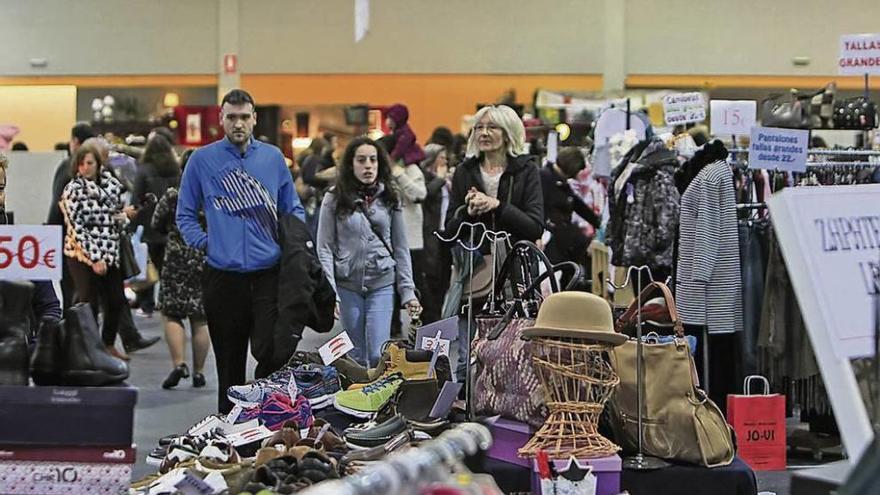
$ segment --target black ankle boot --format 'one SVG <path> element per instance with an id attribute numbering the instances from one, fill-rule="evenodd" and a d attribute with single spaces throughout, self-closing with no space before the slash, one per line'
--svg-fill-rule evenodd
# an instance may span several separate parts
<path id="1" fill-rule="evenodd" d="M 31 358 L 31 375 L 35 384 L 43 386 L 61 385 L 61 371 L 63 367 L 64 355 L 61 344 L 64 340 L 62 333 L 63 329 L 62 322 L 54 319 L 43 319 L 38 330 L 36 348 Z"/>
<path id="2" fill-rule="evenodd" d="M 0 385 L 29 385 L 29 359 L 27 337 L 29 330 L 29 318 L 33 288 L 33 283 L 21 281 L 0 281 Z"/>
<path id="3" fill-rule="evenodd" d="M 162 389 L 169 389 L 177 386 L 181 379 L 189 377 L 189 371 L 187 366 L 184 362 L 174 368 L 162 384 Z"/>
<path id="4" fill-rule="evenodd" d="M 161 339 L 157 336 L 149 338 L 145 338 L 141 335 L 134 322 L 131 311 L 124 308 L 120 315 L 119 334 L 123 344 L 123 348 L 126 353 L 131 353 L 152 346 Z"/>
<path id="5" fill-rule="evenodd" d="M 76 305 L 65 311 L 65 322 L 66 342 L 64 348 L 66 360 L 65 368 L 62 372 L 62 378 L 65 384 L 75 386 L 100 386 L 114 384 L 125 380 L 129 375 L 129 370 L 126 363 L 108 354 L 99 334 L 97 323 L 91 308 L 87 303 Z"/>
<path id="6" fill-rule="evenodd" d="M 157 336 L 146 338 L 139 334 L 134 339 L 130 340 L 123 340 L 123 347 L 126 353 L 132 353 L 149 347 L 158 342 L 161 338 Z"/>

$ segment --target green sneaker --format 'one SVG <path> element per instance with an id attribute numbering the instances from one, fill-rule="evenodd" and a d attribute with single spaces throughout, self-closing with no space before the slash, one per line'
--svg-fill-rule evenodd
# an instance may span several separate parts
<path id="1" fill-rule="evenodd" d="M 341 412 L 360 418 L 368 418 L 378 411 L 387 401 L 391 399 L 404 381 L 403 374 L 398 372 L 379 379 L 361 389 L 342 391 L 337 393 L 334 398 L 334 407 Z"/>

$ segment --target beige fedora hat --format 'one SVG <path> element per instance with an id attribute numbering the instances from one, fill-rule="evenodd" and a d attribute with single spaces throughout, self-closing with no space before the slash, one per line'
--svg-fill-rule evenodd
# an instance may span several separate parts
<path id="1" fill-rule="evenodd" d="M 559 337 L 583 339 L 609 343 L 616 346 L 625 343 L 628 337 L 615 332 L 611 308 L 605 300 L 595 295 L 583 292 L 569 291 L 564 291 L 550 295 L 544 300 L 539 310 L 534 326 L 523 331 L 523 337 Z"/>

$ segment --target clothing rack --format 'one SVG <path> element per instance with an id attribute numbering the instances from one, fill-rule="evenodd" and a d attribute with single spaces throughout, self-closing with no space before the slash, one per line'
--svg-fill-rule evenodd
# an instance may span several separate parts
<path id="1" fill-rule="evenodd" d="M 323 482 L 300 492 L 304 495 L 397 495 L 403 493 L 413 493 L 414 487 L 433 482 L 439 482 L 449 478 L 450 472 L 460 465 L 464 458 L 488 449 L 492 443 L 492 437 L 489 429 L 479 423 L 463 423 L 443 433 L 438 437 L 415 448 L 390 454 L 386 459 L 372 464 L 360 473 L 337 480 Z"/>
<path id="2" fill-rule="evenodd" d="M 737 204 L 736 207 L 738 210 L 749 209 L 762 209 L 767 208 L 766 203 L 762 202 L 757 202 L 753 203 L 747 203 Z"/>

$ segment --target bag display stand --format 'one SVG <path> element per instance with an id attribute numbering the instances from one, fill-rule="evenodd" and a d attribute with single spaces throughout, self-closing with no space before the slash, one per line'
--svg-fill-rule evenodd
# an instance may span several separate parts
<path id="1" fill-rule="evenodd" d="M 630 285 L 632 272 L 636 273 L 636 285 L 635 290 L 637 305 L 637 324 L 636 328 L 637 350 L 637 371 L 638 433 L 638 453 L 634 456 L 624 458 L 623 465 L 624 469 L 643 470 L 660 469 L 671 465 L 667 462 L 658 458 L 644 455 L 643 450 L 644 429 L 643 420 L 644 396 L 643 341 L 643 334 L 641 310 L 642 304 L 641 297 L 642 287 L 642 270 L 646 271 L 650 281 L 654 281 L 650 267 L 643 265 L 636 267 L 628 267 L 626 279 L 623 284 L 619 286 L 608 280 L 617 289 L 623 289 Z"/>
<path id="2" fill-rule="evenodd" d="M 510 241 L 510 235 L 506 232 L 496 232 L 487 229 L 486 225 L 482 223 L 462 222 L 453 236 L 449 238 L 445 238 L 435 231 L 433 234 L 440 240 L 448 243 L 455 242 L 468 253 L 469 279 L 469 284 L 473 285 L 474 275 L 474 253 L 482 248 L 484 242 L 490 241 L 492 245 L 491 287 L 494 289 L 496 283 L 498 261 L 495 255 L 497 243 L 501 242 L 507 245 L 508 249 L 512 249 Z M 469 355 L 466 362 L 465 397 L 465 415 L 468 420 L 473 420 L 472 399 L 471 360 Z M 473 324 L 474 320 L 473 303 L 473 291 L 469 291 L 467 306 L 467 331 L 468 347 L 473 340 L 474 336 Z M 461 239 L 463 227 L 470 227 L 470 232 L 468 244 Z M 495 308 L 494 290 L 492 290 L 489 295 L 490 310 L 494 312 Z M 475 239 L 474 231 L 478 227 L 483 230 L 478 243 Z M 462 355 L 457 358 L 462 359 Z"/>

